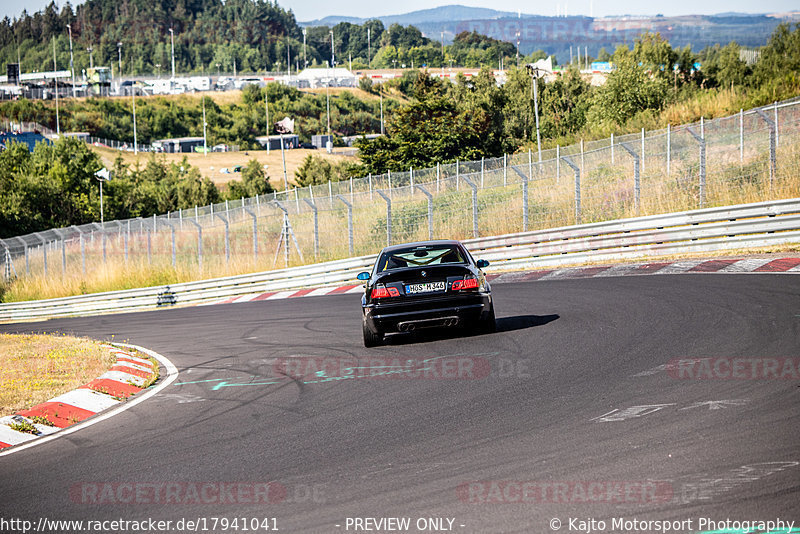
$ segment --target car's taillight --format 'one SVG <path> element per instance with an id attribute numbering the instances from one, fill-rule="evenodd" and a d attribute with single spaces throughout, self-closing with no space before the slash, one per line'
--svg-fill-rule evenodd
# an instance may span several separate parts
<path id="1" fill-rule="evenodd" d="M 372 299 L 378 299 L 382 298 L 395 297 L 399 296 L 399 292 L 397 288 L 380 286 L 374 288 L 371 293 Z"/>
<path id="2" fill-rule="evenodd" d="M 472 277 L 461 280 L 457 280 L 452 283 L 451 289 L 454 291 L 464 290 L 471 289 L 476 289 L 480 286 L 477 278 Z"/>

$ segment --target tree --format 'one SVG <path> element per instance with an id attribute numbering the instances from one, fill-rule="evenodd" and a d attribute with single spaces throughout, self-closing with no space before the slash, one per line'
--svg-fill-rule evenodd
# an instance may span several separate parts
<path id="1" fill-rule="evenodd" d="M 721 48 L 717 46 L 708 54 L 708 58 L 703 66 L 703 71 L 708 77 L 712 86 L 730 87 L 735 85 L 740 86 L 746 84 L 751 73 L 751 70 L 744 61 L 740 60 L 740 48 L 737 43 L 732 42 Z"/>
<path id="2" fill-rule="evenodd" d="M 345 163 L 335 164 L 326 159 L 313 156 L 309 154 L 295 172 L 296 183 L 302 187 L 327 183 L 329 181 L 339 181 L 345 179 L 354 174 L 349 165 Z"/>
<path id="3" fill-rule="evenodd" d="M 656 77 L 672 79 L 672 75 L 673 67 L 677 59 L 677 54 L 670 45 L 669 42 L 661 37 L 660 33 L 651 33 L 647 32 L 642 34 L 636 40 L 632 54 L 634 61 L 641 65 Z"/>
<path id="4" fill-rule="evenodd" d="M 590 114 L 595 121 L 612 123 L 618 125 L 623 125 L 640 111 L 651 109 L 660 109 L 664 106 L 668 90 L 669 81 L 664 78 L 648 75 L 644 68 L 638 65 L 632 57 L 625 55 L 622 60 L 616 63 L 616 69 L 609 75 L 605 84 L 596 94 L 590 109 Z"/>
<path id="5" fill-rule="evenodd" d="M 778 26 L 771 37 L 766 47 L 763 48 L 761 56 L 755 67 L 755 74 L 757 81 L 761 84 L 773 83 L 776 78 L 795 76 L 800 72 L 800 22 L 793 25 L 786 23 Z"/>
<path id="6" fill-rule="evenodd" d="M 249 198 L 268 193 L 272 193 L 274 190 L 269 181 L 264 168 L 256 159 L 251 159 L 248 163 L 242 170 L 242 181 L 232 181 L 228 183 L 228 191 L 227 198 L 232 199 L 237 199 L 245 197 Z"/>
<path id="7" fill-rule="evenodd" d="M 591 96 L 590 85 L 581 76 L 578 68 L 573 66 L 568 69 L 565 75 L 548 84 L 542 84 L 540 110 L 540 126 L 541 132 L 544 137 L 554 138 L 577 133 L 584 127 Z"/>
<path id="8" fill-rule="evenodd" d="M 490 120 L 481 109 L 473 112 L 459 110 L 451 98 L 436 95 L 420 101 L 416 100 L 396 110 L 389 122 L 387 135 L 371 141 L 365 140 L 358 141 L 363 173 L 383 173 L 387 171 L 406 171 L 411 167 L 418 168 L 427 167 L 437 162 L 452 162 L 458 160 L 473 160 L 481 157 L 486 135 L 490 127 Z"/>

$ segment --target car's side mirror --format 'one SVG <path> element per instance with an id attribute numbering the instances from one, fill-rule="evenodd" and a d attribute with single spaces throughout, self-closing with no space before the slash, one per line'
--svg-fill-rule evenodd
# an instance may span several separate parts
<path id="1" fill-rule="evenodd" d="M 477 260 L 476 264 L 478 268 L 482 269 L 489 266 L 489 261 L 482 259 L 478 260 Z"/>
<path id="2" fill-rule="evenodd" d="M 370 273 L 368 272 L 362 272 L 357 275 L 357 279 L 363 281 L 368 281 L 370 278 Z"/>

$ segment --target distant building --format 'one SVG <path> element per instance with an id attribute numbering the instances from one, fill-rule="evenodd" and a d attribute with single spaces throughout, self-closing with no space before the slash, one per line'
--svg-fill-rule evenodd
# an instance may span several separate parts
<path id="1" fill-rule="evenodd" d="M 344 68 L 307 68 L 300 72 L 296 77 L 301 87 L 307 83 L 309 88 L 330 87 L 356 87 L 358 84 L 358 79 L 356 75 Z"/>
<path id="2" fill-rule="evenodd" d="M 4 150 L 9 142 L 17 142 L 26 144 L 31 152 L 35 149 L 36 144 L 43 142 L 47 144 L 52 144 L 52 142 L 41 134 L 37 132 L 22 132 L 18 133 L 0 132 L 0 150 Z"/>
<path id="3" fill-rule="evenodd" d="M 354 142 L 360 139 L 365 138 L 368 140 L 373 140 L 377 138 L 382 136 L 382 134 L 365 134 L 367 135 L 362 135 L 346 136 L 342 137 L 343 142 L 348 146 L 351 147 L 353 146 Z"/>
<path id="4" fill-rule="evenodd" d="M 256 137 L 256 141 L 263 147 L 266 148 L 268 144 L 270 150 L 280 150 L 281 148 L 280 141 L 281 143 L 281 135 L 271 135 L 269 136 L 262 136 Z M 299 136 L 295 134 L 284 134 L 283 136 L 284 149 L 290 149 L 299 148 Z"/>
<path id="5" fill-rule="evenodd" d="M 204 139 L 201 137 L 185 137 L 181 138 L 165 139 L 154 141 L 151 146 L 157 151 L 161 151 L 167 153 L 183 153 L 194 152 L 194 147 L 202 147 L 204 143 Z"/>
<path id="6" fill-rule="evenodd" d="M 333 143 L 333 135 L 313 135 L 311 141 L 313 146 L 318 149 L 323 149 L 327 147 L 327 143 L 329 142 Z"/>

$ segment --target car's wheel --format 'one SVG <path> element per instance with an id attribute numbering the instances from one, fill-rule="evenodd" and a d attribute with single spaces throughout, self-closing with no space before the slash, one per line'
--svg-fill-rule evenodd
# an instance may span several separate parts
<path id="1" fill-rule="evenodd" d="M 481 333 L 492 333 L 496 332 L 496 321 L 493 303 L 486 317 L 481 319 L 479 323 L 478 328 Z"/>
<path id="2" fill-rule="evenodd" d="M 365 322 L 364 322 L 362 326 L 364 346 L 368 348 L 378 346 L 383 342 L 383 334 L 373 332 Z"/>

